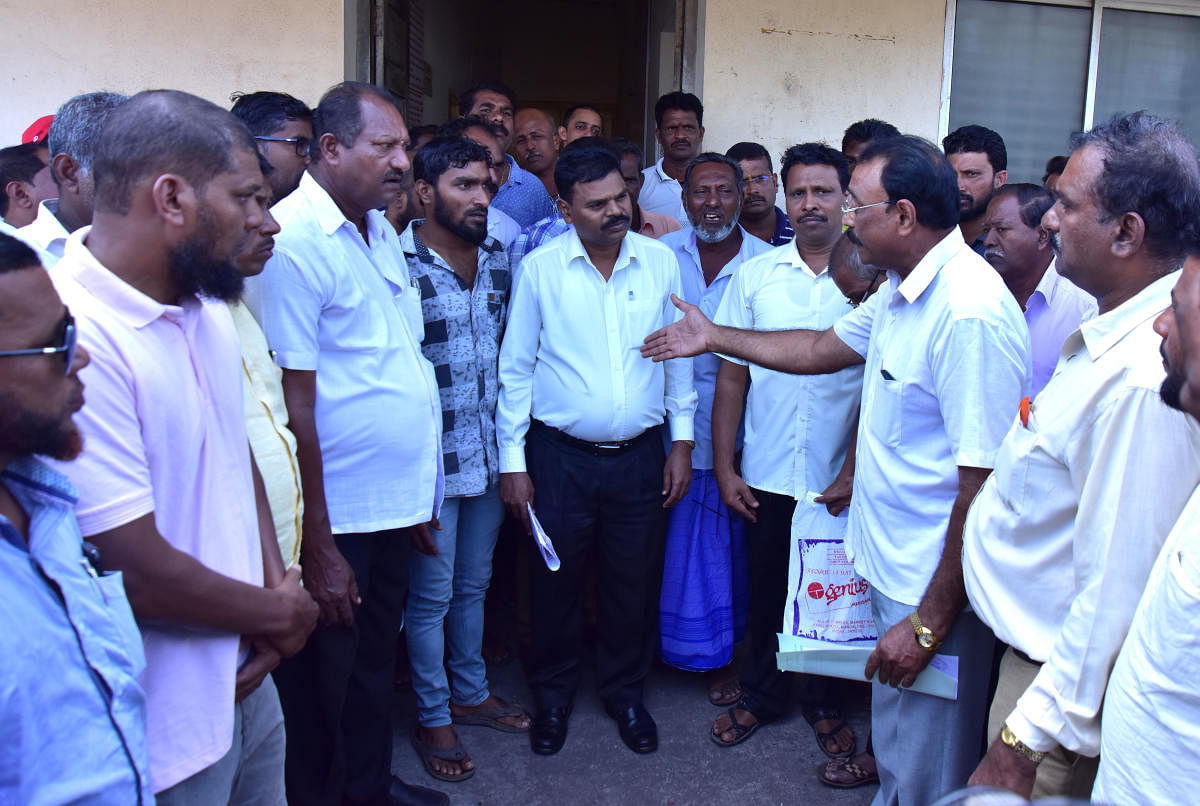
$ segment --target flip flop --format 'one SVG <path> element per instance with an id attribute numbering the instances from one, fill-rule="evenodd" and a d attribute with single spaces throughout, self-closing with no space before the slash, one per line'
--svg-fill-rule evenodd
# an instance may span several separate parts
<path id="1" fill-rule="evenodd" d="M 817 776 L 822 784 L 835 788 L 849 789 L 880 782 L 877 772 L 872 772 L 852 761 L 846 759 L 818 765 L 817 770 Z M 840 781 L 828 777 L 829 771 L 838 771 L 848 773 L 851 777 L 850 781 Z"/>
<path id="2" fill-rule="evenodd" d="M 452 748 L 440 748 L 421 739 L 415 730 L 411 738 L 412 744 L 428 773 L 437 780 L 448 782 L 460 782 L 469 779 L 475 772 L 475 768 L 463 770 L 456 775 L 439 771 L 433 765 L 433 759 L 448 761 L 460 762 L 469 756 L 458 739 Z"/>
<path id="3" fill-rule="evenodd" d="M 524 717 L 531 720 L 530 715 L 518 706 L 505 702 L 497 697 L 498 705 L 485 711 L 474 711 L 461 715 L 451 715 L 452 721 L 457 725 L 480 726 L 492 728 L 506 733 L 523 734 L 529 732 L 529 727 L 522 728 L 500 721 L 506 717 Z"/>
<path id="4" fill-rule="evenodd" d="M 836 741 L 836 735 L 849 725 L 842 717 L 841 712 L 835 709 L 831 710 L 813 708 L 805 710 L 804 715 L 806 720 L 813 729 L 819 749 L 831 760 L 847 759 L 854 754 L 856 747 L 856 741 L 852 742 L 850 747 L 844 751 L 836 752 L 829 749 L 830 742 Z M 836 721 L 833 729 L 826 732 L 817 731 L 816 724 L 822 721 Z"/>
<path id="5" fill-rule="evenodd" d="M 753 715 L 740 699 L 737 704 L 728 708 L 726 712 L 730 720 L 730 727 L 721 733 L 732 732 L 734 736 L 733 740 L 725 741 L 721 739 L 721 734 L 714 733 L 710 728 L 709 737 L 714 743 L 721 747 L 730 747 L 739 744 L 749 738 L 762 724 L 757 718 L 753 724 L 748 726 L 738 722 L 735 716 L 735 711 L 740 709 Z"/>

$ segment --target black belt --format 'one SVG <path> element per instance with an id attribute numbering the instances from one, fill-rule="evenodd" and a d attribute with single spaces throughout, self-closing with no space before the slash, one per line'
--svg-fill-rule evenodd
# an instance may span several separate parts
<path id="1" fill-rule="evenodd" d="M 1044 662 L 1037 661 L 1033 659 L 1025 653 L 1015 648 L 1010 646 L 1014 654 L 1020 659 L 1030 664 L 1038 666 L 1042 666 Z"/>
<path id="2" fill-rule="evenodd" d="M 612 456 L 621 454 L 631 449 L 644 440 L 659 433 L 659 426 L 652 427 L 629 439 L 600 442 L 592 442 L 574 437 L 561 430 L 548 425 L 536 419 L 530 419 L 531 430 L 539 430 L 564 444 L 589 453 L 594 456 Z"/>

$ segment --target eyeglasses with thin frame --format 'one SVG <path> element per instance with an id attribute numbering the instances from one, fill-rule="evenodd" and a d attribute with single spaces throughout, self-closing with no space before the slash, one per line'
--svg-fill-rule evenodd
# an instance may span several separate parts
<path id="1" fill-rule="evenodd" d="M 310 139 L 298 136 L 294 137 L 255 136 L 255 140 L 266 142 L 275 142 L 292 144 L 295 152 L 298 157 L 307 157 L 309 152 Z"/>
<path id="2" fill-rule="evenodd" d="M 850 199 L 848 198 L 842 203 L 841 210 L 842 215 L 848 215 L 856 212 L 860 210 L 880 205 L 889 204 L 895 204 L 894 200 L 887 199 L 877 202 L 854 206 L 851 206 Z"/>
<path id="3" fill-rule="evenodd" d="M 772 180 L 772 174 L 764 174 L 746 178 L 745 183 L 749 185 L 759 185 L 764 186 Z"/>
<path id="4" fill-rule="evenodd" d="M 74 361 L 77 345 L 77 333 L 75 321 L 69 312 L 62 321 L 63 327 L 63 336 L 60 344 L 25 349 L 0 351 L 0 357 L 6 357 L 65 354 L 66 363 L 64 372 L 69 373 Z"/>

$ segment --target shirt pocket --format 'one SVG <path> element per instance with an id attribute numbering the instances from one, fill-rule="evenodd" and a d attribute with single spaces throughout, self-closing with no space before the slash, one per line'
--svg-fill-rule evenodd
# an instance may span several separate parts
<path id="1" fill-rule="evenodd" d="M 1154 657 L 1154 665 L 1160 669 L 1180 669 L 1193 668 L 1200 659 L 1200 649 L 1197 645 L 1190 625 L 1200 622 L 1200 559 L 1187 549 L 1172 548 L 1162 560 L 1166 563 L 1165 573 L 1157 575 L 1158 585 L 1152 573 L 1140 611 L 1134 623 L 1141 629 L 1140 640 Z"/>
<path id="2" fill-rule="evenodd" d="M 910 384 L 899 380 L 883 378 L 876 386 L 877 392 L 869 413 L 870 429 L 874 436 L 889 447 L 899 447 L 903 436 L 904 407 Z"/>
<path id="3" fill-rule="evenodd" d="M 121 572 L 115 571 L 93 577 L 106 605 L 105 611 L 112 623 L 119 646 L 128 662 L 122 663 L 135 677 L 145 667 L 144 649 L 140 631 L 129 604 Z M 120 655 L 111 653 L 115 661 L 120 662 Z"/>
<path id="4" fill-rule="evenodd" d="M 424 314 L 419 290 L 415 287 L 408 287 L 394 297 L 394 303 L 414 340 L 418 343 L 424 341 Z"/>
<path id="5" fill-rule="evenodd" d="M 640 348 L 649 334 L 659 329 L 662 325 L 662 300 L 655 300 L 627 302 L 624 307 L 624 313 L 626 321 L 625 333 L 626 345 L 628 349 L 636 350 Z"/>

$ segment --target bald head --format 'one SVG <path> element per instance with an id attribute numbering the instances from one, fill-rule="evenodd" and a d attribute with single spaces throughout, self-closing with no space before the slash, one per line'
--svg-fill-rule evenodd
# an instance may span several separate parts
<path id="1" fill-rule="evenodd" d="M 546 111 L 534 108 L 525 108 L 517 112 L 514 125 L 513 150 L 523 168 L 541 177 L 552 173 L 557 160 L 559 144 L 553 120 Z"/>
<path id="2" fill-rule="evenodd" d="M 121 215 L 129 212 L 135 188 L 149 179 L 166 174 L 178 175 L 199 192 L 217 175 L 235 170 L 236 151 L 243 150 L 256 154 L 254 141 L 246 126 L 226 110 L 194 95 L 174 90 L 155 90 L 139 93 L 112 111 L 106 121 L 94 154 L 95 211 Z"/>

